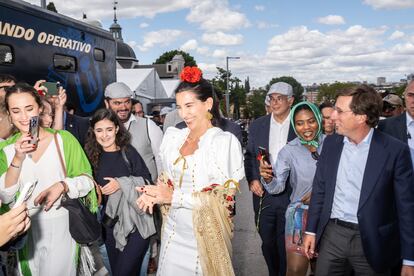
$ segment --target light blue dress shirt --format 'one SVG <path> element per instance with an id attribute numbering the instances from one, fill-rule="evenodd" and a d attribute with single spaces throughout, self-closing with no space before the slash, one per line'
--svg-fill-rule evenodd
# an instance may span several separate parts
<path id="1" fill-rule="evenodd" d="M 344 144 L 339 164 L 337 176 L 334 196 L 331 214 L 331 218 L 336 218 L 347 222 L 358 223 L 357 214 L 362 183 L 366 165 L 371 142 L 374 130 L 372 127 L 369 132 L 363 140 L 359 144 L 355 144 L 346 137 L 345 136 L 343 142 Z"/>
<path id="2" fill-rule="evenodd" d="M 292 188 L 292 192 L 290 198 L 290 202 L 295 202 L 299 201 L 312 190 L 313 179 L 315 174 L 317 160 L 313 159 L 311 152 L 300 142 L 299 138 L 295 138 L 283 147 L 279 153 L 277 160 L 273 166 L 272 165 L 275 177 L 267 184 L 261 176 L 261 182 L 266 190 L 271 194 L 278 194 L 284 191 L 287 178 L 290 176 L 290 184 Z M 322 146 L 325 135 L 321 135 L 319 141 L 319 146 L 317 151 L 320 155 L 322 148 Z"/>
<path id="3" fill-rule="evenodd" d="M 408 144 L 410 149 L 411 157 L 413 164 L 414 167 L 414 121 L 412 117 L 406 111 L 406 120 L 407 128 Z"/>

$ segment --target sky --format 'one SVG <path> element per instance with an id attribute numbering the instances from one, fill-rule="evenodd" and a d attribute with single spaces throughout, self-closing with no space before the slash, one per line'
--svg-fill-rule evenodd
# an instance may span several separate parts
<path id="1" fill-rule="evenodd" d="M 377 77 L 386 77 L 388 81 L 398 81 L 414 71 L 414 23 L 412 19 L 414 12 L 414 0 L 244 0 L 240 1 L 226 0 L 117 0 L 117 11 L 118 23 L 123 27 L 122 34 L 125 42 L 133 47 L 140 64 L 151 64 L 164 52 L 176 49 L 184 50 L 194 57 L 198 65 L 203 71 L 206 78 L 213 78 L 217 74 L 216 66 L 226 68 L 226 56 L 241 58 L 228 60 L 231 73 L 243 81 L 248 76 L 252 87 L 264 87 L 273 77 L 292 76 L 304 85 L 338 81 L 366 81 L 375 83 Z M 58 12 L 79 19 L 86 12 L 88 19 L 98 19 L 107 30 L 113 21 L 113 0 L 53 0 Z M 39 4 L 41 0 L 29 0 L 28 2 Z"/>

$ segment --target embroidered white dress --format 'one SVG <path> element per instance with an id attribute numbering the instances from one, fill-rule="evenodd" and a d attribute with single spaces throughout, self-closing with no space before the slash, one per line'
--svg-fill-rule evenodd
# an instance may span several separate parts
<path id="1" fill-rule="evenodd" d="M 164 136 L 160 150 L 163 169 L 174 183 L 174 190 L 172 203 L 161 237 L 161 248 L 157 275 L 170 275 L 174 276 L 181 275 L 203 275 L 193 227 L 192 213 L 193 203 L 192 193 L 200 191 L 205 187 L 214 184 L 222 185 L 231 178 L 238 182 L 244 177 L 243 153 L 240 144 L 234 135 L 215 127 L 209 129 L 200 139 L 197 150 L 191 155 L 181 156 L 179 151 L 188 136 L 189 130 L 170 127 Z"/>
<path id="2" fill-rule="evenodd" d="M 41 192 L 60 180 L 65 180 L 69 188 L 69 196 L 73 198 L 86 195 L 92 188 L 93 184 L 89 178 L 84 176 L 79 176 L 75 178 L 65 178 L 61 165 L 55 143 L 52 138 L 50 143 L 40 159 L 36 163 L 28 155 L 23 162 L 18 184 L 5 189 L 4 183 L 5 173 L 0 178 L 0 198 L 4 203 L 12 202 L 15 194 L 25 182 L 38 180 L 38 183 L 27 203 L 31 220 L 31 227 L 28 231 L 28 261 L 32 275 L 51 276 L 72 276 L 76 275 L 75 255 L 76 251 L 76 243 L 72 238 L 69 231 L 69 226 L 68 211 L 64 208 L 56 208 L 61 204 L 59 199 L 48 212 L 43 211 L 44 205 L 34 206 L 34 200 Z M 9 165 L 15 154 L 14 143 L 3 148 Z M 62 138 L 58 134 L 58 141 L 63 155 L 64 154 Z"/>

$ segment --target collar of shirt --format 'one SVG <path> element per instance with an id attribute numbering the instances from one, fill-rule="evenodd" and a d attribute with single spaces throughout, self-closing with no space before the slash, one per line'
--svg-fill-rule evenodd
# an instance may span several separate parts
<path id="1" fill-rule="evenodd" d="M 358 144 L 356 144 L 350 141 L 348 137 L 345 136 L 343 142 L 346 146 L 348 144 L 350 145 L 354 145 L 358 147 L 364 145 L 370 145 L 372 138 L 374 130 L 372 127 L 370 130 L 363 140 Z"/>
<path id="2" fill-rule="evenodd" d="M 286 126 L 286 124 L 289 125 L 290 121 L 290 111 L 288 115 L 282 123 L 277 122 L 274 118 L 273 115 L 272 113 L 271 115 L 271 124 L 277 125 L 280 126 Z"/>
<path id="3" fill-rule="evenodd" d="M 125 128 L 128 130 L 129 130 L 130 125 L 133 121 L 137 121 L 136 120 L 135 116 L 131 113 L 129 118 L 127 122 L 124 123 Z"/>
<path id="4" fill-rule="evenodd" d="M 406 113 L 406 122 L 407 128 L 411 125 L 413 125 L 414 120 L 408 112 L 404 112 Z"/>

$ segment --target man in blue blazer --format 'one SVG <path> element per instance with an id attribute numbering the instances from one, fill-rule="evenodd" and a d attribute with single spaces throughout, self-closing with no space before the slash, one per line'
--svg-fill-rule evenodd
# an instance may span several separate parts
<path id="1" fill-rule="evenodd" d="M 288 84 L 283 82 L 279 82 L 272 85 L 267 94 L 267 98 L 270 104 L 272 110 L 271 114 L 258 118 L 250 125 L 249 129 L 248 144 L 246 148 L 245 159 L 245 172 L 249 187 L 253 194 L 253 205 L 255 213 L 255 221 L 259 230 L 259 234 L 262 240 L 262 250 L 268 269 L 270 276 L 285 276 L 286 270 L 286 260 L 284 235 L 285 223 L 285 214 L 289 199 L 290 186 L 288 184 L 286 192 L 276 195 L 269 195 L 263 188 L 260 182 L 259 161 L 257 160 L 258 152 L 258 147 L 266 148 L 270 153 L 271 165 L 276 161 L 279 150 L 288 142 L 292 140 L 296 137 L 294 131 L 290 125 L 289 116 L 291 106 L 294 100 L 292 87 Z"/>
<path id="2" fill-rule="evenodd" d="M 308 215 L 307 230 L 304 242 L 304 246 L 309 258 L 313 256 L 317 246 L 319 251 L 316 268 L 316 275 L 344 275 L 347 264 L 350 264 L 356 275 L 385 275 L 403 259 L 402 275 L 414 275 L 414 178 L 409 149 L 407 145 L 388 135 L 374 129 L 378 122 L 382 106 L 382 100 L 375 90 L 367 86 L 358 86 L 341 91 L 338 95 L 332 117 L 335 122 L 337 134 L 326 137 L 315 175 L 311 200 Z"/>

